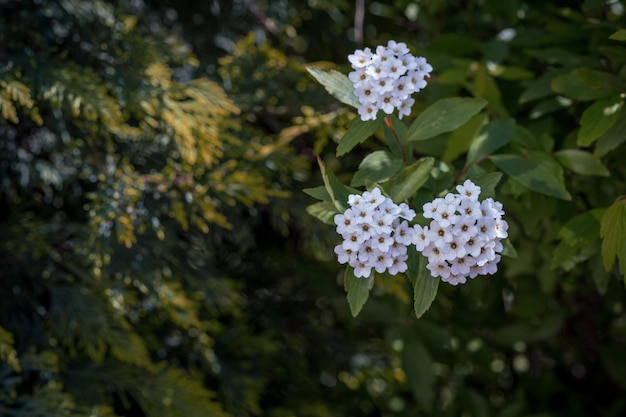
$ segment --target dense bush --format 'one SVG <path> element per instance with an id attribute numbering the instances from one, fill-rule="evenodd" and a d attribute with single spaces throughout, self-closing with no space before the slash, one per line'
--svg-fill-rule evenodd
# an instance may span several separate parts
<path id="1" fill-rule="evenodd" d="M 325 416 L 329 415 L 616 416 L 626 413 L 625 347 L 626 183 L 625 149 L 626 35 L 620 24 L 625 14 L 623 1 L 587 1 L 583 4 L 476 1 L 465 2 L 223 1 L 136 2 L 0 0 L 0 370 L 0 416 L 51 415 L 187 416 L 202 415 Z M 356 303 L 344 291 L 344 272 L 332 249 L 341 241 L 331 217 L 347 204 L 342 196 L 377 186 L 419 212 L 423 203 L 452 190 L 467 177 L 482 182 L 485 192 L 503 203 L 509 235 L 498 273 L 454 287 L 429 277 L 415 257 L 406 275 L 376 275 Z M 388 125 L 361 123 L 343 82 L 350 69 L 346 56 L 358 48 L 383 44 L 391 39 L 406 42 L 413 53 L 426 57 L 434 68 L 409 117 L 391 122 L 405 149 L 400 152 Z M 313 79 L 340 81 L 332 96 Z"/>

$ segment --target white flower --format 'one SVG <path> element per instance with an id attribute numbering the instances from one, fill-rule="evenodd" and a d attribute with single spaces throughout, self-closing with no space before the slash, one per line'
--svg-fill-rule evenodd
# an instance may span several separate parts
<path id="1" fill-rule="evenodd" d="M 354 252 L 358 252 L 362 244 L 366 240 L 364 235 L 360 233 L 356 232 L 344 236 L 343 235 L 344 239 L 342 243 L 342 247 L 346 250 L 350 250 Z"/>
<path id="2" fill-rule="evenodd" d="M 356 87 L 354 91 L 355 94 L 359 100 L 363 105 L 369 104 L 375 106 L 378 96 L 373 87 L 368 83 L 368 84 L 361 86 Z"/>
<path id="3" fill-rule="evenodd" d="M 454 236 L 451 231 L 451 228 L 442 226 L 440 223 L 435 220 L 430 223 L 427 237 L 430 242 L 436 246 L 440 248 L 444 246 L 447 243 L 452 241 Z"/>
<path id="4" fill-rule="evenodd" d="M 473 236 L 475 237 L 471 237 L 466 241 L 465 245 L 465 249 L 467 254 L 472 256 L 472 257 L 476 258 L 480 255 L 482 246 L 484 245 L 484 240 L 477 236 Z"/>
<path id="5" fill-rule="evenodd" d="M 396 216 L 401 212 L 401 210 L 400 206 L 396 205 L 392 200 L 387 198 L 378 206 L 379 210 L 383 211 L 387 214 L 389 214 L 395 217 Z"/>
<path id="6" fill-rule="evenodd" d="M 416 214 L 414 210 L 409 207 L 406 203 L 401 203 L 399 206 L 400 211 L 399 216 L 409 221 L 413 220 L 415 218 Z"/>
<path id="7" fill-rule="evenodd" d="M 359 106 L 358 112 L 361 117 L 362 121 L 372 120 L 376 119 L 378 108 L 374 103 L 366 103 Z"/>
<path id="8" fill-rule="evenodd" d="M 408 221 L 404 220 L 394 231 L 394 239 L 398 242 L 407 246 L 411 244 L 416 240 L 415 236 L 415 230 L 409 225 Z"/>
<path id="9" fill-rule="evenodd" d="M 358 251 L 358 259 L 359 261 L 368 263 L 373 257 L 375 253 L 374 243 L 372 239 L 369 239 L 363 243 L 360 247 Z"/>
<path id="10" fill-rule="evenodd" d="M 412 105 L 413 105 L 415 101 L 413 98 L 409 97 L 402 101 L 398 109 L 399 110 L 398 117 L 400 120 L 404 117 L 402 116 L 406 116 L 410 115 Z"/>
<path id="11" fill-rule="evenodd" d="M 486 217 L 482 217 L 477 220 L 476 225 L 478 231 L 478 235 L 482 238 L 486 240 L 494 240 L 497 236 L 496 225 L 495 227 L 496 221 L 492 218 Z"/>
<path id="12" fill-rule="evenodd" d="M 447 227 L 455 223 L 458 217 L 459 216 L 455 214 L 456 210 L 456 205 L 451 204 L 447 204 L 444 200 L 438 204 L 435 212 L 433 216 L 434 221 L 438 222 L 439 225 L 443 227 Z"/>
<path id="13" fill-rule="evenodd" d="M 377 250 L 384 253 L 388 251 L 390 246 L 393 244 L 394 240 L 390 234 L 378 234 L 372 238 L 372 247 Z"/>
<path id="14" fill-rule="evenodd" d="M 370 191 L 366 191 L 362 194 L 362 198 L 372 207 L 370 208 L 375 208 L 379 205 L 384 202 L 386 198 L 382 194 L 381 190 L 379 188 L 375 188 Z"/>
<path id="15" fill-rule="evenodd" d="M 408 254 L 407 253 L 407 245 L 399 243 L 397 240 L 394 240 L 392 244 L 389 248 L 387 253 L 391 256 L 396 257 L 400 256 Z"/>
<path id="16" fill-rule="evenodd" d="M 431 273 L 434 277 L 438 276 L 444 279 L 449 278 L 451 271 L 450 267 L 447 262 L 443 261 L 437 262 L 430 262 L 427 264 L 427 268 Z"/>
<path id="17" fill-rule="evenodd" d="M 429 244 L 431 245 L 426 246 L 422 252 L 422 254 L 426 256 L 430 262 L 444 262 L 445 260 L 445 255 L 438 247 L 433 244 Z"/>
<path id="18" fill-rule="evenodd" d="M 421 252 L 426 247 L 430 244 L 430 240 L 428 237 L 428 226 L 423 227 L 419 225 L 414 225 L 416 239 L 413 243 L 416 245 L 416 250 Z"/>
<path id="19" fill-rule="evenodd" d="M 383 211 L 378 210 L 373 213 L 372 219 L 372 224 L 377 234 L 390 234 L 393 230 L 392 224 L 395 217 L 394 216 Z"/>
<path id="20" fill-rule="evenodd" d="M 393 265 L 393 258 L 387 254 L 382 252 L 376 252 L 372 266 L 376 271 L 376 272 L 381 273 L 385 272 L 385 270 Z"/>
<path id="21" fill-rule="evenodd" d="M 407 46 L 404 42 L 397 42 L 393 40 L 390 40 L 387 45 L 387 49 L 391 50 L 394 54 L 398 55 L 402 55 L 409 54 L 409 50 Z"/>
<path id="22" fill-rule="evenodd" d="M 451 262 L 451 274 L 456 275 L 467 275 L 470 273 L 471 267 L 475 265 L 476 263 L 475 259 L 470 256 L 465 256 L 457 258 Z"/>
<path id="23" fill-rule="evenodd" d="M 494 226 L 496 233 L 496 237 L 499 238 L 507 238 L 508 236 L 508 223 L 502 219 L 497 219 Z"/>
<path id="24" fill-rule="evenodd" d="M 354 213 L 351 209 L 347 209 L 344 213 L 335 215 L 334 217 L 334 221 L 337 226 L 336 231 L 341 235 L 353 233 L 357 230 L 357 224 L 355 218 Z"/>
<path id="25" fill-rule="evenodd" d="M 466 277 L 461 275 L 450 275 L 450 276 L 444 279 L 442 277 L 442 281 L 446 282 L 454 286 L 465 283 L 466 281 Z"/>
<path id="26" fill-rule="evenodd" d="M 394 96 L 394 95 L 391 91 L 385 93 L 380 96 L 379 104 L 381 109 L 387 114 L 391 114 L 396 107 L 400 104 L 400 100 Z"/>
<path id="27" fill-rule="evenodd" d="M 480 187 L 468 180 L 455 188 L 460 194 L 449 193 L 442 198 L 436 198 L 423 205 L 423 217 L 432 219 L 428 228 L 415 227 L 416 233 L 415 248 L 428 258 L 428 268 L 434 276 L 441 277 L 442 281 L 455 285 L 466 282 L 467 278 L 474 278 L 479 275 L 494 274 L 497 270 L 497 265 L 501 258 L 499 254 L 503 249 L 502 239 L 507 237 L 508 223 L 502 219 L 502 204 L 492 199 L 479 202 Z"/>
<path id="28" fill-rule="evenodd" d="M 358 113 L 363 121 L 375 119 L 379 110 L 383 110 L 387 114 L 391 114 L 396 108 L 399 113 L 399 118 L 409 115 L 411 108 L 415 101 L 411 95 L 428 85 L 425 79 L 432 69 L 424 57 L 415 57 L 411 55 L 406 44 L 401 42 L 389 41 L 387 46 L 377 46 L 374 54 L 367 48 L 363 50 L 357 50 L 348 57 L 354 71 L 350 72 L 348 77 L 353 84 L 355 95 L 360 102 Z"/>
<path id="29" fill-rule="evenodd" d="M 475 225 L 475 220 L 472 218 L 462 217 L 455 222 L 451 230 L 452 234 L 461 238 L 466 241 L 473 237 L 477 235 L 478 229 Z"/>
<path id="30" fill-rule="evenodd" d="M 364 278 L 369 278 L 369 277 L 371 273 L 371 267 L 369 266 L 365 263 L 361 261 L 360 261 L 354 265 L 354 273 L 355 277 L 359 278 L 363 277 Z"/>
<path id="31" fill-rule="evenodd" d="M 481 191 L 481 188 L 473 183 L 471 180 L 467 180 L 461 185 L 457 185 L 456 188 L 460 195 L 471 199 L 477 201 L 479 195 Z"/>
<path id="32" fill-rule="evenodd" d="M 444 243 L 440 248 L 445 255 L 446 261 L 453 261 L 458 258 L 464 257 L 466 255 L 465 242 L 458 239 L 458 237 L 448 242 Z"/>
<path id="33" fill-rule="evenodd" d="M 365 88 L 370 86 L 371 81 L 369 76 L 364 68 L 357 68 L 356 70 L 349 73 L 348 76 L 349 79 L 353 84 L 355 88 L 355 95 L 360 96 L 356 90 Z"/>
<path id="34" fill-rule="evenodd" d="M 408 269 L 406 262 L 408 258 L 408 254 L 400 254 L 392 258 L 392 265 L 388 267 L 388 273 L 395 276 L 398 272 L 403 273 Z"/>
<path id="35" fill-rule="evenodd" d="M 367 66 L 371 60 L 372 56 L 372 52 L 371 52 L 370 48 L 366 48 L 363 50 L 355 50 L 354 54 L 348 55 L 348 59 L 351 63 L 353 67 L 359 68 L 363 68 Z"/>
<path id="36" fill-rule="evenodd" d="M 474 200 L 470 198 L 462 198 L 459 207 L 459 211 L 464 218 L 473 219 L 478 219 L 482 214 L 481 210 L 481 206 L 478 200 Z"/>
<path id="37" fill-rule="evenodd" d="M 405 203 L 397 205 L 390 199 L 384 196 L 380 188 L 374 188 L 369 191 L 365 191 L 362 195 L 352 194 L 348 196 L 349 207 L 342 213 L 334 216 L 337 232 L 342 236 L 343 242 L 335 247 L 335 253 L 340 264 L 348 263 L 355 271 L 355 277 L 370 277 L 372 268 L 379 273 L 389 270 L 391 274 L 406 271 L 407 247 L 418 240 L 417 231 L 414 227 L 410 226 L 408 222 L 415 217 L 415 212 Z"/>
<path id="38" fill-rule="evenodd" d="M 426 75 L 429 75 L 433 69 L 431 65 L 427 62 L 425 58 L 421 57 L 417 57 L 415 60 L 417 66 L 416 70 Z"/>
<path id="39" fill-rule="evenodd" d="M 356 252 L 350 249 L 346 249 L 341 245 L 337 245 L 334 250 L 338 257 L 338 261 L 340 264 L 351 263 L 355 262 L 357 260 L 356 253 Z"/>

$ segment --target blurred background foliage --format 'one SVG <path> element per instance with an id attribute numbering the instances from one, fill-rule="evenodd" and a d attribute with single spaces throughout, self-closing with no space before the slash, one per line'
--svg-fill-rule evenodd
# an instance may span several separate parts
<path id="1" fill-rule="evenodd" d="M 472 94 L 489 100 L 489 113 L 511 118 L 541 140 L 535 146 L 548 152 L 575 147 L 582 112 L 604 95 L 582 89 L 573 77 L 580 68 L 602 71 L 623 82 L 626 77 L 625 44 L 608 38 L 625 18 L 624 2 L 597 0 L 532 3 L 516 0 L 426 1 L 248 0 L 170 1 L 0 0 L 0 416 L 460 416 L 618 416 L 626 414 L 626 323 L 624 281 L 616 267 L 606 274 L 601 263 L 598 213 L 626 191 L 624 115 L 618 112 L 617 126 L 589 149 L 605 169 L 560 169 L 573 200 L 557 201 L 506 180 L 498 189 L 519 258 L 504 260 L 499 274 L 456 288 L 442 286 L 430 311 L 419 321 L 413 316 L 408 281 L 401 276 L 380 280 L 359 318 L 351 318 L 332 248 L 338 242 L 333 230 L 306 214 L 305 207 L 313 201 L 300 190 L 321 184 L 314 157 L 318 153 L 347 185 L 362 156 L 381 147 L 377 137 L 341 159 L 335 158 L 336 143 L 355 114 L 337 103 L 307 75 L 304 65 L 312 62 L 348 72 L 346 56 L 357 47 L 374 46 L 395 38 L 434 64 L 434 77 L 416 107 L 421 108 L 441 97 Z M 417 152 L 451 161 L 470 147 L 460 138 L 423 142 Z M 452 172 L 438 171 L 441 181 L 451 181 Z M 623 98 L 623 85 L 611 97 Z"/>

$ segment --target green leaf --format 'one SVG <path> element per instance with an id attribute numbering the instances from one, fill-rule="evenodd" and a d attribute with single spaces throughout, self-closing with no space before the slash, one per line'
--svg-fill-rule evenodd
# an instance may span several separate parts
<path id="1" fill-rule="evenodd" d="M 626 29 L 621 29 L 617 31 L 610 36 L 609 39 L 620 41 L 626 41 Z"/>
<path id="2" fill-rule="evenodd" d="M 607 210 L 602 217 L 600 231 L 600 235 L 602 239 L 602 244 L 601 249 L 604 267 L 607 272 L 613 265 L 618 254 L 623 254 L 623 248 L 626 241 L 626 199 L 620 199 L 611 205 Z M 620 262 L 626 263 L 626 259 L 620 259 Z"/>
<path id="3" fill-rule="evenodd" d="M 614 92 L 609 90 L 599 90 L 588 85 L 582 83 L 581 79 L 574 73 L 570 73 L 558 76 L 553 79 L 550 84 L 552 91 L 570 98 L 582 101 L 589 101 L 607 97 L 607 96 L 614 95 Z"/>
<path id="4" fill-rule="evenodd" d="M 319 200 L 325 201 L 332 202 L 332 199 L 327 190 L 325 186 L 317 186 L 319 187 L 307 188 L 303 189 L 303 192 Z"/>
<path id="5" fill-rule="evenodd" d="M 611 377 L 622 389 L 626 389 L 626 363 L 624 360 L 624 356 L 623 349 L 613 345 L 614 346 L 606 346 L 601 348 L 600 353 L 600 357 L 605 369 Z"/>
<path id="6" fill-rule="evenodd" d="M 491 153 L 507 144 L 513 136 L 515 125 L 515 120 L 508 118 L 510 119 L 497 119 L 484 126 L 480 134 L 475 138 L 470 147 L 467 157 L 466 166 L 476 161 L 482 157 L 490 155 Z"/>
<path id="7" fill-rule="evenodd" d="M 368 299 L 370 291 L 373 286 L 374 279 L 372 275 L 368 278 L 359 278 L 355 276 L 353 267 L 348 266 L 345 271 L 344 278 L 344 288 L 347 294 L 347 298 L 351 313 L 353 317 L 356 317 L 359 313 Z"/>
<path id="8" fill-rule="evenodd" d="M 573 72 L 583 84 L 599 91 L 612 91 L 619 94 L 626 89 L 626 81 L 619 76 L 605 71 L 602 71 L 589 68 L 576 68 Z"/>
<path id="9" fill-rule="evenodd" d="M 567 262 L 572 262 L 572 258 L 584 249 L 598 240 L 600 236 L 600 221 L 606 209 L 593 209 L 579 215 L 571 219 L 560 229 L 559 234 L 561 241 L 553 253 L 551 264 L 552 269 L 560 266 L 564 266 Z"/>
<path id="10" fill-rule="evenodd" d="M 602 162 L 591 153 L 576 149 L 566 149 L 554 153 L 554 155 L 561 164 L 567 168 L 578 174 L 593 176 L 609 176 L 609 171 L 602 163 Z"/>
<path id="11" fill-rule="evenodd" d="M 427 180 L 435 160 L 431 157 L 425 157 L 407 167 L 404 168 L 399 172 L 385 184 L 384 189 L 392 200 L 396 202 L 400 202 L 412 197 Z"/>
<path id="12" fill-rule="evenodd" d="M 581 146 L 588 146 L 605 133 L 614 125 L 621 115 L 624 102 L 621 97 L 618 96 L 596 101 L 583 112 L 581 119 L 581 127 L 578 132 L 577 143 Z"/>
<path id="13" fill-rule="evenodd" d="M 626 117 L 621 117 L 612 128 L 607 131 L 604 135 L 600 137 L 596 143 L 595 152 L 594 152 L 596 156 L 601 157 L 605 155 L 619 146 L 626 141 Z"/>
<path id="14" fill-rule="evenodd" d="M 517 144 L 527 149 L 532 150 L 536 150 L 541 151 L 550 152 L 552 147 L 550 141 L 543 140 L 524 127 L 516 125 L 511 139 L 511 143 Z"/>
<path id="15" fill-rule="evenodd" d="M 402 166 L 402 162 L 401 158 L 393 156 L 391 153 L 384 151 L 376 151 L 366 156 L 361 163 L 351 182 L 351 186 L 362 186 L 368 183 L 378 182 L 382 182 L 388 179 L 398 171 L 399 171 Z"/>
<path id="16" fill-rule="evenodd" d="M 508 117 L 508 112 L 503 103 L 501 94 L 497 84 L 493 78 L 489 75 L 485 64 L 481 64 L 476 68 L 473 89 L 473 93 L 477 96 L 486 100 L 487 100 L 491 110 L 502 117 Z"/>
<path id="17" fill-rule="evenodd" d="M 547 154 L 540 152 L 529 152 L 529 159 L 513 154 L 493 155 L 489 158 L 513 180 L 534 191 L 550 196 L 556 197 L 567 200 L 572 199 L 565 186 L 561 167 Z"/>
<path id="18" fill-rule="evenodd" d="M 359 194 L 358 190 L 353 189 L 342 184 L 330 170 L 329 171 L 323 161 L 318 157 L 318 162 L 326 190 L 330 196 L 335 207 L 342 213 L 348 208 L 348 196 L 351 194 Z"/>
<path id="19" fill-rule="evenodd" d="M 359 108 L 359 102 L 354 93 L 354 86 L 347 76 L 340 72 L 332 69 L 327 70 L 314 66 L 307 66 L 306 69 L 320 84 L 322 84 L 329 93 L 343 103 L 351 106 L 355 108 Z"/>
<path id="20" fill-rule="evenodd" d="M 485 198 L 494 196 L 495 187 L 497 186 L 501 179 L 503 175 L 501 172 L 490 172 L 472 176 L 468 178 L 475 184 L 481 188 L 480 198 L 481 200 Z"/>
<path id="21" fill-rule="evenodd" d="M 362 121 L 359 117 L 355 117 L 350 123 L 344 136 L 340 140 L 337 148 L 336 155 L 340 156 L 345 154 L 351 150 L 357 145 L 368 139 L 381 125 L 383 118 L 379 118 L 375 120 Z"/>
<path id="22" fill-rule="evenodd" d="M 509 239 L 505 239 L 500 242 L 504 245 L 503 246 L 502 255 L 507 256 L 513 258 L 517 258 L 518 256 L 517 252 L 512 244 Z"/>
<path id="23" fill-rule="evenodd" d="M 487 115 L 480 113 L 471 118 L 463 125 L 451 133 L 444 153 L 442 157 L 442 161 L 449 163 L 468 150 L 475 137 L 476 137 L 487 120 Z"/>
<path id="24" fill-rule="evenodd" d="M 410 251 L 408 260 L 409 266 L 407 272 L 407 276 L 413 286 L 414 292 L 414 310 L 417 318 L 422 317 L 425 312 L 429 309 L 436 296 L 440 279 L 431 275 L 430 271 L 426 268 L 427 260 L 424 256 L 414 251 Z"/>
<path id="25" fill-rule="evenodd" d="M 407 382 L 416 401 L 426 410 L 431 410 L 435 396 L 434 386 L 435 382 L 435 376 L 433 370 L 433 361 L 426 347 L 420 340 L 415 337 L 411 337 L 404 340 L 404 344 L 402 354 L 402 362 L 404 371 L 407 377 Z"/>
<path id="26" fill-rule="evenodd" d="M 418 116 L 409 129 L 408 135 L 408 141 L 417 141 L 431 138 L 443 133 L 449 132 L 454 130 L 466 123 L 470 118 L 476 114 L 486 106 L 487 101 L 477 98 L 460 98 L 447 98 L 441 99 L 430 106 L 422 113 Z"/>
<path id="27" fill-rule="evenodd" d="M 331 225 L 335 225 L 334 220 L 334 216 L 339 213 L 335 205 L 331 202 L 326 201 L 322 201 L 310 205 L 306 207 L 306 212 L 320 220 L 326 224 Z"/>

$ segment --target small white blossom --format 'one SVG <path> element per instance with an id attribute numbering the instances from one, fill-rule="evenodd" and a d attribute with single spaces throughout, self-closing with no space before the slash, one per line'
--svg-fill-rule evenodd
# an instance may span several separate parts
<path id="1" fill-rule="evenodd" d="M 502 204 L 489 198 L 479 203 L 480 187 L 468 180 L 455 188 L 460 194 L 449 193 L 442 198 L 437 198 L 423 205 L 423 217 L 432 219 L 427 228 L 416 227 L 415 248 L 428 258 L 428 268 L 433 276 L 441 277 L 442 281 L 455 285 L 465 283 L 468 278 L 474 278 L 479 275 L 494 274 L 497 270 L 497 265 L 501 258 L 499 254 L 504 249 L 501 240 L 508 236 L 508 223 L 500 216 L 504 215 Z M 421 68 L 419 61 L 416 67 Z"/>
<path id="2" fill-rule="evenodd" d="M 383 110 L 387 115 L 398 109 L 399 118 L 410 115 L 411 108 L 415 101 L 410 95 L 424 88 L 427 84 L 426 80 L 432 70 L 432 66 L 422 57 L 414 57 L 404 42 L 389 41 L 387 46 L 380 45 L 376 47 L 374 53 L 368 48 L 357 50 L 347 57 L 354 70 L 348 74 L 349 80 L 353 83 L 355 95 L 360 103 L 358 113 L 363 121 L 376 119 L 379 110 Z"/>

